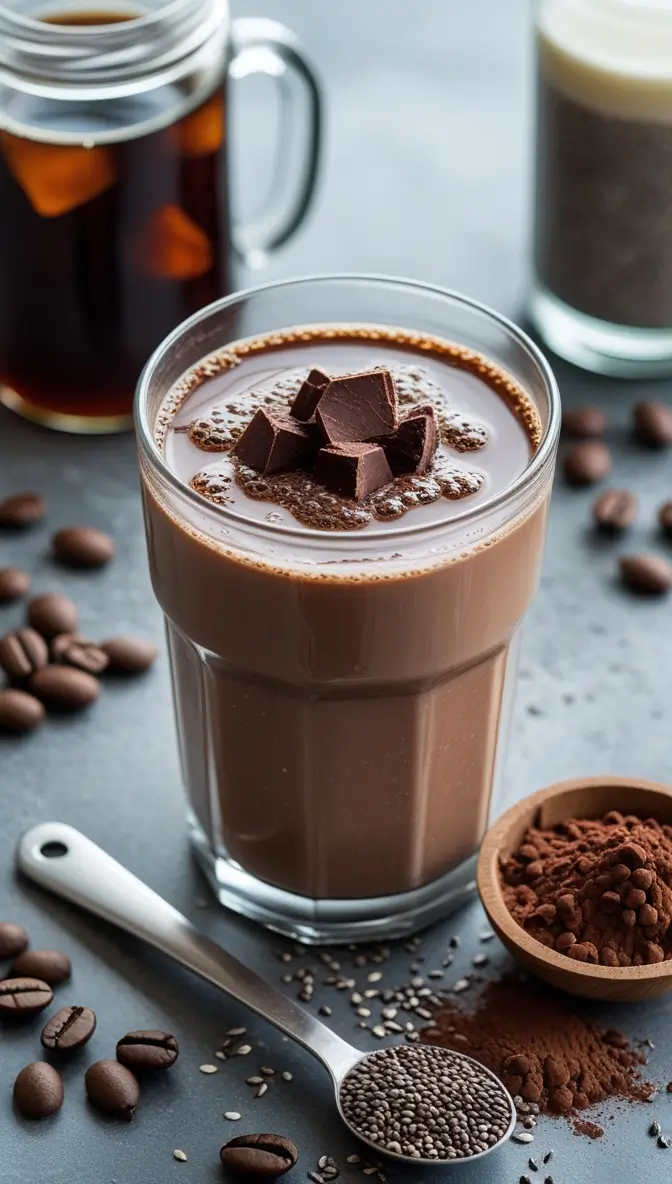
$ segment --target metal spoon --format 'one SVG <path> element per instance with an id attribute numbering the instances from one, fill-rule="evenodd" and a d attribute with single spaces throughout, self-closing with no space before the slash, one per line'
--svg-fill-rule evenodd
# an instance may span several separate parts
<path id="1" fill-rule="evenodd" d="M 309 1013 L 275 989 L 206 936 L 198 932 L 189 921 L 119 863 L 75 829 L 60 823 L 46 823 L 29 830 L 18 843 L 17 862 L 24 875 L 47 889 L 145 941 L 216 986 L 272 1024 L 308 1050 L 327 1068 L 333 1080 L 337 1109 L 352 1133 L 375 1151 L 406 1165 L 447 1166 L 465 1159 L 425 1159 L 392 1152 L 363 1136 L 343 1114 L 341 1092 L 344 1081 L 357 1065 L 399 1050 L 390 1048 L 367 1054 L 355 1049 Z M 468 1157 L 470 1161 L 479 1159 L 507 1141 L 515 1127 L 516 1113 L 511 1097 L 497 1078 L 478 1064 L 478 1071 L 492 1080 L 508 1106 L 510 1118 L 505 1134 L 493 1145 Z M 454 1068 L 457 1057 L 468 1067 L 477 1065 L 470 1057 L 438 1048 L 446 1067 Z"/>

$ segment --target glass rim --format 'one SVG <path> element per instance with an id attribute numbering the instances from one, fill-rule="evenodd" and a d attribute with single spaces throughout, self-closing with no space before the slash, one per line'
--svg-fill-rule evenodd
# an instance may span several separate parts
<path id="1" fill-rule="evenodd" d="M 225 507 L 210 504 L 180 479 L 169 466 L 154 437 L 154 428 L 148 422 L 148 398 L 153 374 L 168 352 L 177 342 L 211 315 L 260 294 L 319 283 L 384 284 L 400 290 L 415 291 L 453 302 L 484 316 L 497 324 L 528 353 L 541 375 L 549 400 L 549 417 L 541 440 L 529 463 L 513 482 L 484 502 L 441 522 L 402 525 L 387 528 L 384 535 L 375 535 L 376 546 L 384 539 L 396 540 L 404 537 L 436 534 L 478 519 L 501 507 L 525 489 L 544 468 L 553 455 L 560 428 L 560 394 L 555 376 L 543 352 L 526 333 L 507 317 L 480 301 L 454 290 L 422 281 L 376 273 L 345 273 L 329 272 L 310 274 L 274 281 L 240 290 L 206 306 L 177 326 L 156 349 L 145 364 L 136 388 L 134 404 L 134 422 L 139 449 L 154 471 L 174 492 L 187 499 L 200 514 L 216 515 L 222 521 L 269 539 L 321 540 L 323 546 L 329 540 L 337 544 L 362 538 L 365 532 L 354 530 L 323 531 L 298 525 L 268 523 L 250 519 Z"/>
<path id="2" fill-rule="evenodd" d="M 122 22 L 117 21 L 93 25 L 59 24 L 53 25 L 43 19 L 16 12 L 0 2 L 0 19 L 6 20 L 20 28 L 43 34 L 46 24 L 51 36 L 71 37 L 102 36 L 112 31 L 118 35 L 121 23 L 129 30 L 141 30 L 166 19 L 171 20 L 193 7 L 193 0 L 166 0 L 162 6 L 152 11 L 139 13 L 135 16 L 130 16 Z"/>

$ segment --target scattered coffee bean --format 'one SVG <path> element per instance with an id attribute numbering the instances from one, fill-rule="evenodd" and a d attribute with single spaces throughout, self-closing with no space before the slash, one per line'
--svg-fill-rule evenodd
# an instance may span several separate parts
<path id="1" fill-rule="evenodd" d="M 651 448 L 662 448 L 672 444 L 672 409 L 662 403 L 653 401 L 640 402 L 635 406 L 633 415 L 635 432 L 640 441 Z"/>
<path id="2" fill-rule="evenodd" d="M 49 641 L 61 633 L 76 633 L 78 610 L 73 601 L 62 595 L 50 593 L 33 598 L 28 605 L 28 620 L 30 625 Z"/>
<path id="3" fill-rule="evenodd" d="M 92 705 L 98 698 L 100 691 L 99 682 L 91 675 L 74 667 L 50 665 L 34 674 L 29 687 L 51 710 L 67 712 L 82 710 Z"/>
<path id="4" fill-rule="evenodd" d="M 71 976 L 72 968 L 70 958 L 56 950 L 44 949 L 46 950 L 30 950 L 23 953 L 14 961 L 11 970 L 12 977 L 25 977 L 38 979 L 52 986 L 56 985 L 68 980 Z"/>
<path id="5" fill-rule="evenodd" d="M 46 666 L 49 659 L 48 648 L 42 636 L 32 628 L 25 628 L 9 632 L 0 638 L 0 666 L 10 678 L 17 680 L 27 678 L 32 674 Z"/>
<path id="6" fill-rule="evenodd" d="M 636 516 L 638 507 L 636 498 L 628 490 L 607 490 L 599 496 L 593 507 L 593 518 L 599 529 L 606 533 L 617 533 L 622 531 L 632 524 Z"/>
<path id="7" fill-rule="evenodd" d="M 672 566 L 662 557 L 651 554 L 641 554 L 620 557 L 619 563 L 622 582 L 631 590 L 640 593 L 650 595 L 660 595 L 667 592 L 672 586 Z"/>
<path id="8" fill-rule="evenodd" d="M 109 669 L 116 673 L 132 675 L 142 673 L 152 665 L 157 656 L 157 650 L 152 644 L 141 638 L 130 636 L 120 636 L 101 643 L 100 648 L 107 654 L 109 661 Z"/>
<path id="9" fill-rule="evenodd" d="M 50 986 L 41 980 L 30 978 L 13 978 L 0 981 L 0 1019 L 7 1019 L 31 1018 L 36 1015 L 50 1005 L 53 999 L 53 992 Z"/>
<path id="10" fill-rule="evenodd" d="M 63 563 L 80 568 L 95 568 L 105 565 L 114 557 L 115 546 L 111 537 L 98 529 L 83 526 L 60 529 L 52 538 L 52 548 L 57 559 Z"/>
<path id="11" fill-rule="evenodd" d="M 41 1034 L 41 1042 L 43 1047 L 51 1051 L 70 1052 L 77 1050 L 85 1046 L 91 1038 L 96 1029 L 97 1022 L 95 1014 L 89 1007 L 71 1006 L 60 1009 L 45 1025 Z"/>
<path id="12" fill-rule="evenodd" d="M 599 441 L 588 441 L 575 445 L 567 454 L 564 461 L 564 474 L 569 484 L 579 487 L 594 484 L 604 479 L 611 469 L 611 455 L 606 445 Z"/>
<path id="13" fill-rule="evenodd" d="M 12 922 L 0 922 L 0 959 L 12 958 L 18 956 L 27 948 L 29 939 L 26 930 L 21 926 Z"/>
<path id="14" fill-rule="evenodd" d="M 594 405 L 587 405 L 577 408 L 568 408 L 563 412 L 562 421 L 562 433 L 565 437 L 575 439 L 587 439 L 601 436 L 605 431 L 607 424 L 607 417 L 602 408 Z"/>
<path id="15" fill-rule="evenodd" d="M 0 691 L 0 732 L 6 733 L 21 734 L 34 730 L 43 722 L 45 715 L 45 710 L 41 702 L 33 696 L 21 690 L 8 689 Z"/>
<path id="16" fill-rule="evenodd" d="M 157 1030 L 132 1031 L 120 1039 L 115 1049 L 118 1061 L 135 1072 L 165 1069 L 171 1067 L 175 1062 L 179 1054 L 178 1042 L 173 1035 Z"/>
<path id="17" fill-rule="evenodd" d="M 46 501 L 40 494 L 29 492 L 9 497 L 0 503 L 0 527 L 11 529 L 21 529 L 32 525 L 42 520 L 46 513 Z"/>
<path id="18" fill-rule="evenodd" d="M 283 1136 L 272 1134 L 249 1134 L 232 1139 L 220 1149 L 220 1161 L 232 1172 L 239 1175 L 274 1177 L 284 1174 L 295 1166 L 299 1158 L 299 1153 L 294 1143 Z"/>
<path id="19" fill-rule="evenodd" d="M 658 522 L 663 533 L 669 537 L 672 537 L 672 501 L 668 501 L 661 506 L 658 513 Z"/>
<path id="20" fill-rule="evenodd" d="M 29 590 L 31 583 L 31 578 L 25 571 L 15 568 L 0 569 L 0 604 L 6 604 L 18 599 L 25 595 Z"/>
<path id="21" fill-rule="evenodd" d="M 101 1060 L 90 1066 L 85 1075 L 85 1088 L 89 1100 L 94 1107 L 107 1114 L 128 1121 L 132 1119 L 139 1101 L 140 1093 L 138 1082 L 130 1070 L 115 1060 Z"/>
<path id="22" fill-rule="evenodd" d="M 13 1093 L 15 1105 L 21 1116 L 32 1119 L 42 1119 L 57 1113 L 63 1104 L 64 1094 L 63 1082 L 58 1071 L 46 1062 L 35 1062 L 22 1069 L 15 1080 Z"/>
<path id="23" fill-rule="evenodd" d="M 54 661 L 66 664 L 94 675 L 100 675 L 109 665 L 109 657 L 99 646 L 81 636 L 74 634 L 59 634 L 51 643 L 51 654 Z"/>

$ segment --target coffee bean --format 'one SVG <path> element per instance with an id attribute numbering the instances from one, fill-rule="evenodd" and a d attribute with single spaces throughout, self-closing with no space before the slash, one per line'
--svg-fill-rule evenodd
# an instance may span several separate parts
<path id="1" fill-rule="evenodd" d="M 0 604 L 4 604 L 9 603 L 24 596 L 30 588 L 31 578 L 25 571 L 15 568 L 0 569 Z"/>
<path id="2" fill-rule="evenodd" d="M 636 592 L 652 595 L 659 595 L 667 592 L 672 586 L 672 566 L 662 557 L 650 553 L 620 557 L 619 564 L 622 581 L 626 587 Z"/>
<path id="3" fill-rule="evenodd" d="M 62 634 L 53 639 L 50 649 L 53 659 L 89 673 L 97 675 L 103 672 L 109 664 L 109 657 L 99 646 L 83 637 L 75 634 Z"/>
<path id="4" fill-rule="evenodd" d="M 95 1063 L 87 1070 L 85 1077 L 86 1092 L 90 1103 L 102 1112 L 127 1121 L 132 1119 L 140 1097 L 139 1085 L 133 1074 L 124 1066 L 115 1060 L 103 1060 Z"/>
<path id="5" fill-rule="evenodd" d="M 73 601 L 64 596 L 56 594 L 46 594 L 33 598 L 28 605 L 28 623 L 49 641 L 61 633 L 76 633 L 78 611 Z"/>
<path id="6" fill-rule="evenodd" d="M 618 533 L 631 525 L 637 514 L 638 504 L 636 498 L 628 490 L 606 490 L 597 500 L 593 507 L 593 514 L 594 520 L 599 529 L 606 533 Z"/>
<path id="7" fill-rule="evenodd" d="M 42 520 L 46 513 L 46 500 L 39 494 L 31 492 L 11 496 L 0 503 L 0 527 L 12 529 L 21 529 L 32 525 Z"/>
<path id="8" fill-rule="evenodd" d="M 157 650 L 152 644 L 143 639 L 131 636 L 121 636 L 102 642 L 100 648 L 107 654 L 110 664 L 109 669 L 114 672 L 131 675 L 144 672 L 152 665 L 157 655 Z"/>
<path id="9" fill-rule="evenodd" d="M 50 1005 L 53 999 L 53 991 L 48 984 L 40 980 L 32 978 L 11 978 L 0 981 L 0 1018 L 5 1019 L 30 1018 L 36 1015 Z"/>
<path id="10" fill-rule="evenodd" d="M 0 666 L 11 679 L 23 679 L 46 666 L 49 659 L 47 644 L 36 630 L 29 628 L 25 628 L 9 632 L 0 638 Z"/>
<path id="11" fill-rule="evenodd" d="M 18 956 L 27 948 L 29 939 L 26 930 L 21 926 L 12 922 L 0 922 L 0 959 L 12 958 Z"/>
<path id="12" fill-rule="evenodd" d="M 95 1031 L 97 1023 L 95 1014 L 89 1007 L 71 1006 L 59 1010 L 45 1025 L 41 1034 L 41 1042 L 43 1047 L 51 1051 L 71 1052 L 79 1049 L 86 1045 Z"/>
<path id="13" fill-rule="evenodd" d="M 662 403 L 653 401 L 647 401 L 636 405 L 633 412 L 635 432 L 640 441 L 651 448 L 662 448 L 672 444 L 672 409 Z"/>
<path id="14" fill-rule="evenodd" d="M 57 1113 L 63 1104 L 64 1096 L 63 1082 L 58 1071 L 46 1062 L 35 1062 L 22 1069 L 15 1080 L 13 1093 L 15 1106 L 22 1116 L 32 1119 L 42 1119 Z"/>
<path id="15" fill-rule="evenodd" d="M 660 508 L 658 514 L 658 519 L 660 527 L 663 533 L 669 537 L 672 537 L 672 501 L 663 504 Z"/>
<path id="16" fill-rule="evenodd" d="M 237 1137 L 226 1143 L 220 1150 L 220 1161 L 231 1171 L 239 1175 L 270 1177 L 282 1175 L 293 1168 L 298 1161 L 299 1153 L 294 1143 L 285 1137 L 273 1134 L 250 1134 Z"/>
<path id="17" fill-rule="evenodd" d="M 31 678 L 30 687 L 34 694 L 53 710 L 67 712 L 82 710 L 90 706 L 97 700 L 100 690 L 99 683 L 92 675 L 72 667 L 51 665 L 39 671 Z"/>
<path id="18" fill-rule="evenodd" d="M 94 568 L 102 566 L 111 560 L 115 552 L 115 545 L 110 536 L 95 528 L 83 526 L 61 529 L 52 537 L 52 548 L 57 559 L 71 566 L 81 568 Z"/>
<path id="19" fill-rule="evenodd" d="M 14 961 L 10 972 L 12 977 L 23 977 L 39 979 L 51 986 L 67 981 L 71 976 L 72 969 L 70 959 L 65 955 L 56 950 L 44 949 L 42 950 L 29 950 L 23 953 Z"/>
<path id="20" fill-rule="evenodd" d="M 119 1062 L 135 1072 L 164 1069 L 168 1068 L 174 1064 L 179 1054 L 179 1047 L 175 1037 L 165 1032 L 154 1030 L 142 1030 L 129 1033 L 120 1039 L 116 1047 L 116 1054 Z"/>
<path id="21" fill-rule="evenodd" d="M 35 729 L 43 722 L 45 715 L 45 710 L 42 704 L 33 696 L 23 691 L 14 689 L 0 690 L 0 732 L 4 733 L 19 734 L 27 733 Z"/>
<path id="22" fill-rule="evenodd" d="M 597 483 L 606 477 L 611 468 L 611 455 L 606 445 L 599 441 L 588 441 L 575 445 L 567 454 L 564 461 L 564 472 L 568 483 L 578 487 Z"/>
<path id="23" fill-rule="evenodd" d="M 576 408 L 569 408 L 564 411 L 562 419 L 562 433 L 566 438 L 581 439 L 587 439 L 601 436 L 605 431 L 607 424 L 607 417 L 602 408 L 592 405 L 588 405 Z"/>

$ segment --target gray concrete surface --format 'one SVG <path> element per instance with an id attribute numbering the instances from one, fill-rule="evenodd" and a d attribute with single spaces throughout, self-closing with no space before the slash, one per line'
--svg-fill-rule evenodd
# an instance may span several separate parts
<path id="1" fill-rule="evenodd" d="M 323 1152 L 337 1157 L 345 1184 L 363 1178 L 344 1158 L 356 1149 L 332 1112 L 328 1080 L 316 1066 L 267 1027 L 146 949 L 14 880 L 13 847 L 23 828 L 51 817 L 72 823 L 103 845 L 215 937 L 277 983 L 283 968 L 275 956 L 282 943 L 214 907 L 187 851 L 165 656 L 152 674 L 136 683 L 110 685 L 90 718 L 52 721 L 32 739 L 0 742 L 0 914 L 26 923 L 35 944 L 69 950 L 76 968 L 73 982 L 59 991 L 59 1000 L 92 1005 L 100 1017 L 95 1044 L 66 1069 L 67 1103 L 58 1119 L 38 1126 L 16 1120 L 11 1111 L 11 1085 L 17 1069 L 40 1054 L 36 1029 L 0 1033 L 0 1181 L 4 1184 L 200 1184 L 221 1179 L 218 1148 L 228 1136 L 246 1130 L 276 1130 L 296 1138 L 303 1156 L 290 1181 L 299 1184 Z M 531 62 L 525 0 L 419 0 L 413 5 L 393 0 L 244 0 L 236 11 L 272 15 L 294 26 L 319 64 L 330 104 L 324 178 L 314 217 L 299 239 L 274 260 L 264 275 L 355 269 L 407 274 L 461 289 L 517 316 L 527 280 L 531 94 Z M 609 410 L 617 481 L 636 489 L 643 505 L 639 523 L 625 543 L 597 543 L 587 526 L 590 492 L 555 491 L 542 590 L 527 623 L 505 787 L 509 800 L 562 777 L 611 771 L 672 781 L 669 736 L 670 603 L 648 603 L 625 595 L 614 581 L 614 558 L 619 549 L 665 548 L 654 535 L 654 508 L 672 493 L 670 457 L 642 452 L 628 439 L 628 411 L 635 397 L 668 397 L 668 385 L 629 385 L 595 379 L 558 363 L 557 372 L 567 404 L 596 399 Z M 91 441 L 57 436 L 0 412 L 0 495 L 27 487 L 42 488 L 49 498 L 50 521 L 35 534 L 0 541 L 0 562 L 28 566 L 38 590 L 61 589 L 81 605 L 83 631 L 94 636 L 132 629 L 162 641 L 161 622 L 147 578 L 133 441 L 129 436 Z M 654 1113 L 672 1134 L 672 1097 L 663 1093 L 653 1106 L 611 1109 L 602 1141 L 579 1140 L 564 1121 L 543 1120 L 533 1149 L 555 1147 L 554 1184 L 664 1179 L 667 1160 L 645 1133 Z M 130 1027 L 169 1027 L 180 1039 L 183 1054 L 176 1070 L 147 1089 L 134 1125 L 123 1127 L 89 1112 L 83 1098 L 82 1069 L 93 1057 L 112 1055 L 115 1039 Z M 109 571 L 92 576 L 54 570 L 45 552 L 50 528 L 82 519 L 114 531 L 120 555 Z M 672 1075 L 671 1001 L 625 1008 L 576 1007 L 583 1013 L 623 1027 L 633 1038 L 653 1037 L 649 1074 L 664 1085 Z M 260 188 L 268 126 L 265 86 L 245 82 L 237 107 L 241 203 Z M 434 965 L 452 933 L 463 935 L 447 984 L 468 968 L 484 920 L 477 904 L 425 937 L 426 965 Z M 525 1170 L 529 1149 L 512 1145 L 482 1166 L 438 1172 L 437 1180 L 485 1184 L 514 1184 Z M 255 1052 L 246 1060 L 220 1064 L 218 1075 L 202 1076 L 227 1027 L 248 1024 Z M 293 1071 L 292 1084 L 277 1083 L 256 1102 L 243 1078 L 263 1063 Z M 329 991 L 335 1028 L 367 1046 L 366 1034 L 354 1033 L 349 1005 Z M 411 957 L 401 948 L 383 969 L 390 986 L 405 979 Z M 2 610 L 3 629 L 21 621 L 21 609 Z M 494 942 L 489 948 L 496 969 L 509 964 Z M 235 1128 L 221 1116 L 233 1108 L 244 1115 Z M 427 1171 L 409 1175 L 412 1184 L 429 1184 Z M 187 1164 L 172 1160 L 173 1148 L 185 1149 Z M 294 965 L 315 965 L 308 954 Z"/>

